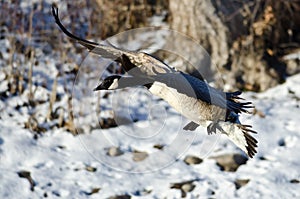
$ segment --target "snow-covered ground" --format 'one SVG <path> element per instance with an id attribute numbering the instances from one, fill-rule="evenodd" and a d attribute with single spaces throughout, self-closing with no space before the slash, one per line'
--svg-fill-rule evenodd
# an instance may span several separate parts
<path id="1" fill-rule="evenodd" d="M 131 125 L 108 129 L 97 129 L 88 134 L 74 136 L 60 129 L 48 131 L 41 136 L 37 140 L 33 139 L 32 132 L 22 127 L 23 116 L 14 112 L 10 112 L 10 100 L 1 101 L 0 138 L 0 178 L 1 182 L 0 191 L 0 198 L 39 198 L 47 195 L 50 198 L 106 198 L 116 195 L 128 194 L 135 198 L 181 198 L 181 192 L 177 189 L 169 189 L 172 183 L 194 180 L 195 189 L 187 193 L 186 198 L 300 198 L 299 182 L 300 178 L 300 145 L 300 128 L 298 124 L 300 116 L 300 74 L 289 78 L 287 82 L 260 94 L 246 93 L 244 97 L 253 101 L 259 111 L 263 113 L 264 117 L 258 115 L 241 117 L 244 123 L 251 124 L 258 133 L 256 137 L 259 141 L 258 154 L 252 159 L 248 160 L 246 164 L 240 166 L 236 172 L 229 172 L 221 171 L 214 159 L 209 158 L 218 154 L 233 153 L 241 153 L 234 145 L 222 137 L 212 136 L 213 140 L 207 137 L 205 129 L 200 129 L 193 133 L 181 132 L 178 127 L 183 119 L 178 115 L 170 111 L 171 115 L 165 118 L 163 127 L 157 135 L 152 135 L 151 132 L 157 132 L 156 126 L 161 126 L 161 119 L 153 119 L 150 126 L 147 121 L 142 121 L 132 124 L 144 129 L 142 134 L 151 136 L 147 139 L 133 137 L 123 132 L 131 132 Z M 203 163 L 196 165 L 186 165 L 182 159 L 187 155 L 194 155 L 204 159 Z M 34 183 L 34 191 L 31 191 L 29 181 L 18 176 L 18 171 L 29 171 Z M 124 154 L 114 157 L 107 155 L 108 148 L 116 144 Z M 146 159 L 137 162 L 133 160 L 133 150 L 148 152 Z M 248 183 L 239 189 L 236 188 L 234 183 L 236 179 L 249 179 Z M 166 146 L 162 151 L 153 147 L 154 144 L 161 144 Z M 91 194 L 92 191 L 99 188 L 99 192 Z M 204 151 L 209 147 L 208 154 Z"/>
<path id="2" fill-rule="evenodd" d="M 97 57 L 88 56 L 82 61 L 85 56 L 75 51 L 73 45 L 50 53 L 52 46 L 48 44 L 35 46 L 35 62 L 32 75 L 33 88 L 26 84 L 22 87 L 24 91 L 10 94 L 12 79 L 8 74 L 19 70 L 27 84 L 31 61 L 26 61 L 26 56 L 19 54 L 11 55 L 9 35 L 0 39 L 0 117 L 0 198 L 108 198 L 114 196 L 121 196 L 129 198 L 265 198 L 300 198 L 300 144 L 300 124 L 300 74 L 288 78 L 285 83 L 262 93 L 244 93 L 243 98 L 253 102 L 257 109 L 256 115 L 241 115 L 242 124 L 249 124 L 259 133 L 253 136 L 259 141 L 258 152 L 254 158 L 239 166 L 236 171 L 223 171 L 215 158 L 228 154 L 239 154 L 246 157 L 240 150 L 225 137 L 216 135 L 207 135 L 206 129 L 200 127 L 194 132 L 183 131 L 182 127 L 189 122 L 169 107 L 167 103 L 151 95 L 144 88 L 133 88 L 110 92 L 95 93 L 91 91 L 98 83 L 99 76 L 106 75 L 99 72 L 108 64 Z M 116 122 L 125 124 L 114 128 L 102 129 L 98 125 L 100 118 L 107 118 L 113 116 L 113 110 L 118 117 Z M 149 31 L 132 44 L 136 48 L 147 41 L 152 42 Z M 159 41 L 155 49 L 162 47 L 165 32 L 156 33 L 152 41 Z M 187 156 L 199 157 L 204 161 L 189 165 L 185 162 Z M 81 135 L 72 136 L 72 121 Z M 57 111 L 57 117 L 48 117 L 48 110 Z M 69 108 L 73 111 L 74 119 L 70 121 Z M 81 64 L 77 76 L 72 71 Z M 29 100 L 29 96 L 32 91 L 34 103 Z M 237 186 L 239 180 L 244 182 L 244 186 Z M 53 99 L 53 105 L 48 104 Z"/>

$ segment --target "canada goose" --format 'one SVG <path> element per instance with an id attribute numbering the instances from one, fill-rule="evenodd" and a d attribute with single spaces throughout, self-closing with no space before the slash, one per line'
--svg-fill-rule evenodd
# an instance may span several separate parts
<path id="1" fill-rule="evenodd" d="M 239 120 L 239 114 L 243 112 L 249 113 L 248 108 L 253 108 L 250 102 L 239 102 L 244 99 L 239 97 L 240 91 L 225 93 L 210 86 L 203 80 L 182 72 L 170 67 L 166 64 L 146 53 L 129 51 L 123 50 L 116 47 L 99 44 L 79 38 L 68 31 L 61 23 L 58 16 L 58 8 L 53 6 L 52 13 L 58 26 L 68 36 L 87 48 L 92 52 L 99 55 L 104 58 L 108 58 L 120 63 L 122 67 L 131 77 L 123 77 L 116 75 L 110 76 L 104 79 L 101 84 L 96 87 L 93 91 L 102 90 L 111 90 L 140 85 L 145 86 L 153 94 L 160 97 L 166 101 L 180 113 L 191 121 L 183 128 L 186 130 L 195 130 L 199 125 L 203 125 L 207 127 L 208 134 L 219 132 L 226 135 L 251 158 L 256 154 L 257 140 L 250 135 L 250 133 L 257 133 L 248 125 L 242 125 Z"/>

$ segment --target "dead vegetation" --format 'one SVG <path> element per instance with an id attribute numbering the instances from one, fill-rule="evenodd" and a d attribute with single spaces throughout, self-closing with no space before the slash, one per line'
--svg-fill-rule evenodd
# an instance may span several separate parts
<path id="1" fill-rule="evenodd" d="M 49 129 L 57 129 L 61 128 L 70 132 L 75 135 L 90 130 L 97 128 L 107 128 L 116 126 L 115 121 L 110 118 L 100 118 L 97 125 L 88 124 L 89 127 L 76 126 L 74 117 L 81 116 L 86 117 L 88 109 L 83 106 L 79 112 L 74 113 L 73 106 L 73 84 L 82 61 L 86 56 L 86 51 L 81 48 L 74 48 L 74 44 L 70 40 L 66 39 L 57 27 L 52 18 L 50 10 L 51 5 L 43 1 L 29 4 L 26 10 L 20 6 L 20 1 L 13 2 L 5 2 L 0 5 L 1 12 L 0 17 L 1 30 L 0 35 L 1 42 L 6 43 L 5 51 L 0 52 L 0 56 L 3 60 L 1 68 L 1 83 L 3 88 L 0 92 L 1 100 L 5 101 L 13 98 L 22 97 L 23 101 L 18 103 L 14 108 L 21 114 L 20 111 L 26 109 L 28 116 L 24 124 L 24 128 L 30 129 L 33 133 L 34 137 L 37 138 Z M 68 0 L 60 4 L 60 12 L 61 18 L 69 29 L 76 34 L 85 38 L 93 38 L 104 39 L 119 32 L 130 29 L 149 25 L 149 17 L 156 14 L 160 14 L 167 8 L 167 1 L 148 1 L 144 0 L 126 1 L 88 0 L 72 1 Z M 98 96 L 96 111 L 99 116 L 101 112 L 100 96 Z M 94 72 L 94 68 L 86 67 L 83 72 L 90 74 Z"/>
<path id="2" fill-rule="evenodd" d="M 75 128 L 72 124 L 67 126 L 72 120 L 71 113 L 71 106 L 64 107 L 60 106 L 55 106 L 54 104 L 61 101 L 62 97 L 56 97 L 59 95 L 69 95 L 71 99 L 71 93 L 66 89 L 64 93 L 57 93 L 57 81 L 64 79 L 67 74 L 59 73 L 55 79 L 45 70 L 40 68 L 49 64 L 48 60 L 41 58 L 41 57 L 51 53 L 53 57 L 57 53 L 63 55 L 66 47 L 62 46 L 56 51 L 57 49 L 51 52 L 51 43 L 58 43 L 57 40 L 49 40 L 48 35 L 53 35 L 54 33 L 47 22 L 48 13 L 45 12 L 46 6 L 43 2 L 39 3 L 34 3 L 27 10 L 21 8 L 19 2 L 13 3 L 5 3 L 1 4 L 1 13 L 0 17 L 1 31 L 1 42 L 6 45 L 0 53 L 3 58 L 1 71 L 4 75 L 2 82 L 6 82 L 7 88 L 0 91 L 1 100 L 6 101 L 6 99 L 21 97 L 22 101 L 15 105 L 14 109 L 19 110 L 24 106 L 27 110 L 28 118 L 24 123 L 24 128 L 28 128 L 32 131 L 35 138 L 39 135 L 54 127 L 60 128 L 62 127 L 75 134 Z M 46 115 L 41 108 L 48 104 L 48 112 Z M 72 59 L 70 60 L 60 60 L 63 62 L 76 62 Z M 55 68 L 59 71 L 61 69 Z"/>
<path id="3" fill-rule="evenodd" d="M 17 103 L 14 108 L 18 111 L 25 107 L 29 116 L 24 123 L 24 127 L 30 129 L 36 137 L 49 129 L 61 128 L 70 132 L 75 135 L 85 131 L 76 127 L 74 123 L 74 114 L 72 100 L 72 88 L 82 60 L 86 58 L 86 51 L 82 48 L 75 48 L 73 43 L 62 34 L 52 20 L 50 10 L 51 6 L 43 1 L 31 4 L 25 9 L 20 7 L 20 1 L 4 2 L 0 5 L 0 41 L 3 47 L 0 53 L 1 62 L 0 75 L 1 84 L 0 97 L 2 101 L 22 95 L 22 101 Z M 207 44 L 213 58 L 217 59 L 219 54 L 223 54 L 219 59 L 227 58 L 219 62 L 213 59 L 224 67 L 224 73 L 228 72 L 227 79 L 233 81 L 228 83 L 236 85 L 241 89 L 259 91 L 284 81 L 286 75 L 291 75 L 300 70 L 296 58 L 286 62 L 280 58 L 299 48 L 300 6 L 298 1 L 277 1 L 273 0 L 263 1 L 257 0 L 227 4 L 220 0 L 211 2 L 217 14 L 230 31 L 223 35 L 230 35 L 229 39 L 221 42 L 226 42 L 227 48 L 212 47 L 213 43 Z M 147 0 L 128 0 L 124 1 L 94 0 L 81 0 L 76 2 L 68 0 L 60 4 L 60 16 L 67 28 L 79 36 L 90 39 L 104 39 L 110 36 L 129 29 L 148 26 L 150 17 L 156 15 L 164 15 L 174 29 L 178 28 L 182 31 L 186 30 L 175 25 L 176 17 L 181 17 L 181 12 L 176 13 L 172 5 L 177 1 Z M 110 118 L 100 118 L 97 125 L 90 125 L 87 129 L 116 127 L 116 122 Z M 98 94 L 95 111 L 99 116 L 102 112 L 100 101 L 103 96 Z M 191 26 L 198 20 L 186 18 L 184 20 L 193 20 L 187 31 L 194 31 Z M 88 67 L 82 72 L 90 73 L 94 72 L 94 67 Z M 84 116 L 88 114 L 83 108 L 79 115 Z M 183 44 L 177 41 L 175 42 L 181 49 Z M 200 14 L 197 10 L 193 6 L 194 14 Z M 217 42 L 219 31 L 214 38 Z M 194 5 L 189 2 L 187 6 Z M 213 41 L 209 38 L 206 42 Z M 185 16 L 191 12 L 185 12 Z M 47 111 L 43 111 L 45 106 Z"/>
<path id="4" fill-rule="evenodd" d="M 293 1 L 277 1 L 270 0 L 266 1 L 251 1 L 244 5 L 244 10 L 239 12 L 244 13 L 244 22 L 245 24 L 242 29 L 245 29 L 245 33 L 237 38 L 232 45 L 232 52 L 230 58 L 232 65 L 230 69 L 231 74 L 234 74 L 234 77 L 238 86 L 247 90 L 262 91 L 274 86 L 285 81 L 286 75 L 293 75 L 288 73 L 289 63 L 283 60 L 282 57 L 286 54 L 290 53 L 292 49 L 300 48 L 299 31 L 300 6 L 299 2 Z M 242 77 L 238 75 L 242 73 Z"/>

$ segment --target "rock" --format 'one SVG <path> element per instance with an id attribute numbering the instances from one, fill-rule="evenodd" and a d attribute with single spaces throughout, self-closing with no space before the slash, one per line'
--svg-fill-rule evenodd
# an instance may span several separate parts
<path id="1" fill-rule="evenodd" d="M 247 184 L 250 180 L 248 179 L 236 179 L 236 181 L 234 183 L 236 187 L 236 189 L 239 189 Z"/>
<path id="2" fill-rule="evenodd" d="M 210 158 L 216 160 L 217 164 L 223 172 L 224 171 L 229 171 L 233 172 L 237 170 L 239 166 L 246 163 L 248 159 L 248 158 L 240 154 L 227 154 L 223 155 L 217 156 Z"/>
<path id="3" fill-rule="evenodd" d="M 181 192 L 181 197 L 184 198 L 186 197 L 187 193 L 193 191 L 196 186 L 195 184 L 194 186 L 193 182 L 196 180 L 192 180 L 188 181 L 184 181 L 179 183 L 172 183 L 170 186 L 171 189 L 179 189 Z"/>
<path id="4" fill-rule="evenodd" d="M 102 188 L 100 188 L 96 187 L 98 188 L 93 188 L 90 192 L 82 191 L 82 193 L 84 193 L 86 195 L 90 195 L 98 193 L 101 189 Z"/>
<path id="5" fill-rule="evenodd" d="M 160 144 L 156 144 L 152 147 L 160 150 L 162 150 L 164 147 L 164 145 Z"/>
<path id="6" fill-rule="evenodd" d="M 111 147 L 108 149 L 107 155 L 112 156 L 113 157 L 122 155 L 124 153 L 117 147 L 113 147 L 115 146 Z"/>
<path id="7" fill-rule="evenodd" d="M 187 193 L 187 192 L 191 192 L 195 187 L 195 186 L 197 186 L 192 183 L 185 183 L 187 184 L 183 184 L 181 188 L 181 190 Z"/>
<path id="8" fill-rule="evenodd" d="M 145 196 L 151 193 L 152 192 L 152 188 L 150 187 L 146 188 L 143 188 L 145 189 L 135 191 L 133 195 L 136 196 Z"/>
<path id="9" fill-rule="evenodd" d="M 64 150 L 68 147 L 62 145 L 58 145 L 56 148 L 56 149 L 60 150 Z"/>
<path id="10" fill-rule="evenodd" d="M 99 122 L 101 129 L 107 129 L 109 128 L 116 127 L 118 126 L 116 122 L 113 118 L 101 118 L 101 120 Z"/>
<path id="11" fill-rule="evenodd" d="M 102 189 L 100 188 L 96 187 L 98 188 L 93 188 L 90 193 L 90 195 L 97 193 Z"/>
<path id="12" fill-rule="evenodd" d="M 133 154 L 133 161 L 139 162 L 137 161 L 142 161 L 148 157 L 148 153 L 146 152 L 134 151 Z"/>
<path id="13" fill-rule="evenodd" d="M 85 169 L 86 170 L 90 172 L 96 172 L 97 170 L 97 168 L 90 166 L 86 166 Z"/>
<path id="14" fill-rule="evenodd" d="M 187 155 L 184 159 L 184 162 L 189 165 L 199 164 L 203 162 L 204 161 L 200 158 L 196 156 L 191 155 Z"/>
<path id="15" fill-rule="evenodd" d="M 290 184 L 291 183 L 297 184 L 300 183 L 300 181 L 297 179 L 294 179 L 290 180 Z"/>
<path id="16" fill-rule="evenodd" d="M 285 140 L 281 138 L 278 142 L 278 145 L 281 146 L 285 146 L 286 145 Z"/>
<path id="17" fill-rule="evenodd" d="M 261 160 L 266 161 L 269 159 L 267 157 L 263 156 L 262 156 L 258 158 Z"/>

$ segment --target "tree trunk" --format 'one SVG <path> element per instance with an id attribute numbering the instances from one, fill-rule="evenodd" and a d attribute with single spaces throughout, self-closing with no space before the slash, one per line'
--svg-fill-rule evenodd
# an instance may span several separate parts
<path id="1" fill-rule="evenodd" d="M 178 65 L 175 67 L 190 73 L 197 71 L 201 72 L 202 76 L 209 81 L 210 81 L 217 77 L 214 75 L 219 67 L 225 65 L 228 59 L 229 53 L 227 41 L 228 29 L 216 15 L 215 13 L 215 9 L 210 1 L 204 0 L 170 0 L 169 3 L 171 29 L 178 31 L 184 35 L 192 39 L 188 39 L 184 37 L 178 37 L 178 33 L 169 37 L 170 42 L 167 42 L 168 48 L 180 52 L 180 56 L 187 58 L 191 65 Z M 193 44 L 191 40 L 201 45 L 204 49 L 208 51 L 213 62 L 212 64 L 203 51 L 201 56 L 198 51 L 199 46 Z M 176 59 L 176 55 L 173 55 L 169 60 Z M 205 61 L 198 59 L 203 59 L 205 56 Z"/>
<path id="2" fill-rule="evenodd" d="M 261 91 L 273 86 L 283 81 L 286 75 L 286 65 L 279 59 L 285 52 L 286 48 L 282 48 L 283 44 L 297 43 L 296 47 L 299 47 L 300 7 L 296 1 L 283 1 L 269 0 L 265 1 L 257 0 L 247 0 L 243 1 L 227 0 L 170 0 L 169 4 L 171 28 L 191 37 L 205 48 L 211 56 L 212 64 L 203 66 L 205 70 L 204 78 L 212 79 L 211 74 L 216 79 L 221 76 L 224 81 L 216 81 L 220 84 L 226 83 L 228 89 L 244 89 L 256 91 Z M 184 54 L 193 54 L 193 49 L 189 49 L 185 42 L 171 38 L 174 41 L 168 43 L 173 49 L 180 48 Z M 197 63 L 197 54 L 190 58 L 193 63 Z M 192 68 L 182 68 L 190 72 Z"/>

